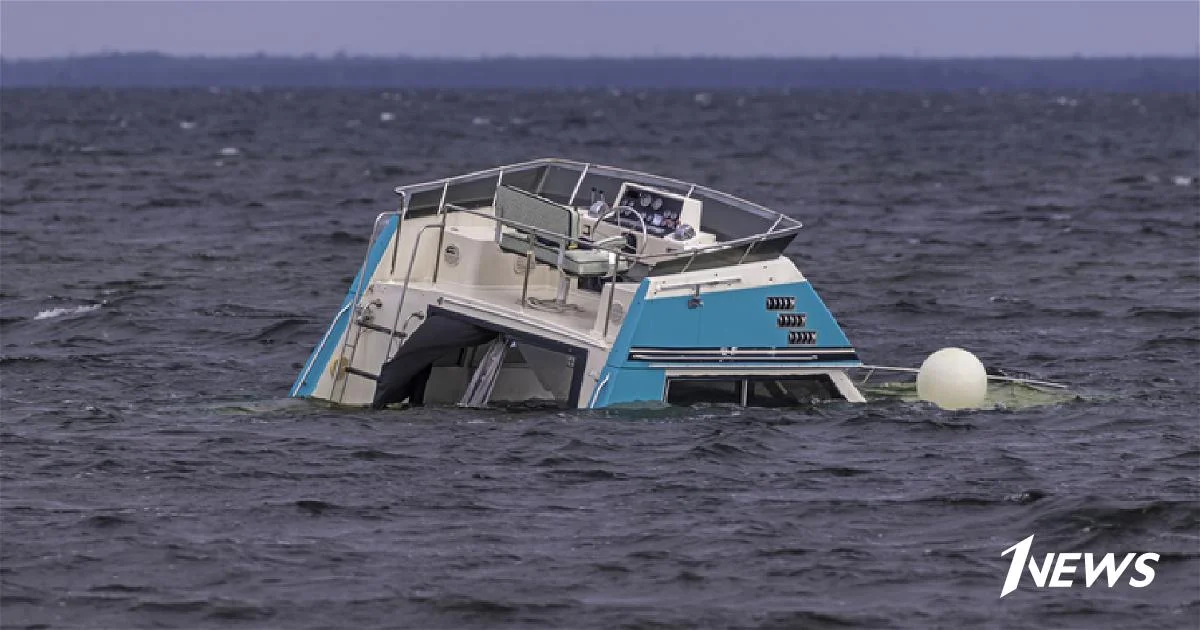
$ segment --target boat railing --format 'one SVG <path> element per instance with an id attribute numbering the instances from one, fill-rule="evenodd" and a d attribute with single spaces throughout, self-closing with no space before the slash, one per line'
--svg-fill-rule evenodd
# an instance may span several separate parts
<path id="1" fill-rule="evenodd" d="M 664 260 L 692 259 L 701 254 L 747 246 L 747 252 L 733 264 L 743 263 L 751 248 L 765 241 L 797 234 L 802 228 L 801 224 L 780 228 L 778 220 L 768 231 L 746 237 L 699 246 L 679 251 L 650 254 L 633 254 L 626 252 L 617 252 L 628 261 L 652 264 Z M 586 247 L 609 250 L 588 239 L 555 232 L 509 219 L 499 218 L 487 213 L 453 204 L 445 204 L 445 211 L 462 212 L 497 222 L 503 225 L 548 238 Z M 622 232 L 639 233 L 640 231 L 616 225 Z"/>
<path id="2" fill-rule="evenodd" d="M 396 187 L 397 194 L 411 196 L 421 193 L 441 191 L 441 201 L 436 203 L 431 201 L 423 206 L 425 213 L 440 212 L 450 188 L 497 177 L 497 188 L 505 176 L 538 169 L 547 169 L 541 175 L 538 186 L 544 181 L 550 169 L 555 168 L 573 172 L 578 174 L 571 187 L 570 202 L 574 202 L 581 187 L 588 177 L 609 177 L 619 180 L 673 189 L 686 197 L 698 196 L 759 217 L 766 221 L 775 220 L 777 225 L 800 226 L 800 221 L 775 210 L 733 195 L 695 183 L 650 173 L 606 165 L 582 162 L 561 158 L 543 158 L 534 160 L 495 167 L 460 175 Z M 531 192 L 541 193 L 540 189 Z"/>
<path id="3" fill-rule="evenodd" d="M 404 303 L 407 296 L 407 289 L 411 281 L 412 272 L 416 262 L 416 257 L 420 247 L 421 238 L 425 235 L 427 229 L 438 229 L 440 233 L 444 233 L 444 224 L 430 224 L 422 227 L 418 233 L 413 246 L 405 276 L 391 328 L 391 334 L 385 354 L 385 360 L 390 359 L 393 341 L 399 337 L 402 345 L 404 333 L 399 330 L 400 320 L 402 316 Z"/>

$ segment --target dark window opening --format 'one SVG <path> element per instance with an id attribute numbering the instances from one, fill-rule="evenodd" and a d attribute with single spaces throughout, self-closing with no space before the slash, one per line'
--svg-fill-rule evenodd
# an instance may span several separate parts
<path id="1" fill-rule="evenodd" d="M 667 383 L 666 402 L 679 405 L 691 405 L 703 403 L 743 405 L 753 407 L 786 407 L 825 401 L 845 399 L 827 373 L 810 375 L 785 377 L 757 376 L 741 378 L 717 377 L 699 377 L 669 378 Z"/>
<path id="2" fill-rule="evenodd" d="M 702 403 L 733 404 L 741 405 L 743 380 L 715 379 L 669 379 L 667 387 L 667 400 L 668 404 L 691 405 Z"/>

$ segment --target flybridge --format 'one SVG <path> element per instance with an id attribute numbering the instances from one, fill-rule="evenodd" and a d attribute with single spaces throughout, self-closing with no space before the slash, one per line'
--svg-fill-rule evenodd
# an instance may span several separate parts
<path id="1" fill-rule="evenodd" d="M 823 399 L 864 401 L 845 370 L 861 365 L 856 352 L 813 288 L 784 252 L 803 227 L 798 220 L 752 202 L 694 183 L 615 167 L 557 159 L 541 159 L 398 188 L 401 208 L 379 215 L 367 253 L 342 304 L 294 384 L 291 394 L 353 405 L 434 404 L 477 405 L 535 400 L 566 407 L 602 407 L 625 404 L 710 402 L 760 406 L 794 405 Z"/>

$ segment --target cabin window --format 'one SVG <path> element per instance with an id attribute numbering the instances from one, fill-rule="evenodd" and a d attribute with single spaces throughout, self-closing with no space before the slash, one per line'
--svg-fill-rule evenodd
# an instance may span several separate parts
<path id="1" fill-rule="evenodd" d="M 816 374 L 797 377 L 792 377 L 779 379 L 765 378 L 750 380 L 749 405 L 759 407 L 779 407 L 825 401 L 845 399 L 828 374 Z"/>
<path id="2" fill-rule="evenodd" d="M 667 388 L 667 400 L 668 404 L 689 405 L 701 403 L 734 404 L 742 405 L 742 388 L 745 381 L 739 380 L 688 378 L 668 379 Z"/>
<path id="3" fill-rule="evenodd" d="M 830 377 L 825 374 L 783 377 L 758 376 L 741 378 L 715 377 L 695 377 L 667 378 L 666 402 L 671 404 L 688 405 L 703 403 L 741 405 L 755 407 L 785 407 L 822 401 L 845 400 Z"/>

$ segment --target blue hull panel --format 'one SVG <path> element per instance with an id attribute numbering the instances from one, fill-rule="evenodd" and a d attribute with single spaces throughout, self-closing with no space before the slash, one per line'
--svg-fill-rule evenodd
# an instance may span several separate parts
<path id="1" fill-rule="evenodd" d="M 646 299 L 650 280 L 642 280 L 611 352 L 600 380 L 604 384 L 593 397 L 592 407 L 602 407 L 624 403 L 662 400 L 665 389 L 665 363 L 721 369 L 848 367 L 861 364 L 836 320 L 808 281 L 700 294 L 700 304 L 692 305 L 690 295 Z M 794 298 L 794 307 L 783 310 L 768 310 L 769 298 Z M 804 327 L 780 326 L 780 314 L 804 315 Z M 815 333 L 814 343 L 792 344 L 789 332 Z"/>

